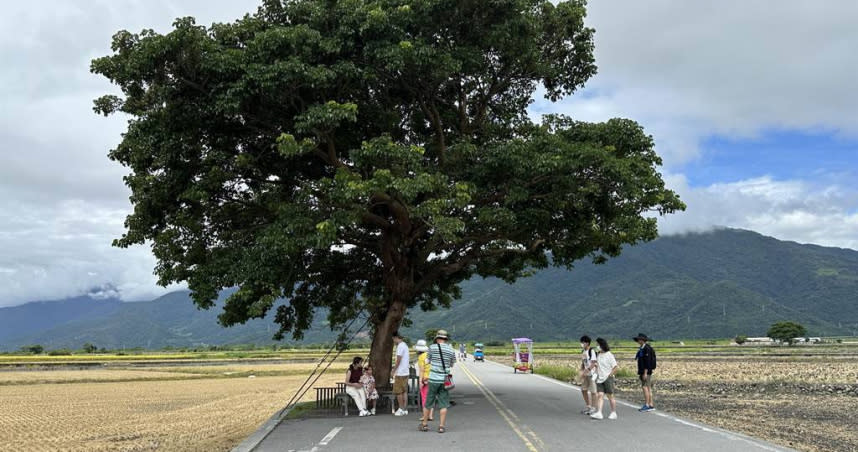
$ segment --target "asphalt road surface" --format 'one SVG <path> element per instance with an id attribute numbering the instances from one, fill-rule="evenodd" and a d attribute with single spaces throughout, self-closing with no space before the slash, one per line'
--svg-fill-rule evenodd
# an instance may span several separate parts
<path id="1" fill-rule="evenodd" d="M 236 450 L 263 452 L 305 451 L 310 452 L 335 451 L 567 451 L 576 450 L 597 452 L 612 451 L 718 451 L 729 452 L 750 451 L 757 452 L 790 450 L 764 441 L 678 418 L 663 412 L 640 413 L 637 406 L 618 400 L 618 420 L 608 420 L 609 406 L 606 399 L 604 410 L 605 420 L 594 420 L 580 413 L 584 404 L 577 387 L 537 375 L 514 373 L 510 367 L 491 362 L 476 363 L 469 360 L 457 364 L 454 370 L 456 389 L 450 393 L 457 404 L 449 409 L 446 434 L 439 434 L 437 413 L 428 433 L 417 431 L 420 414 L 412 410 L 407 416 L 395 417 L 387 413 L 369 417 L 359 417 L 355 414 L 346 417 L 272 421 Z"/>

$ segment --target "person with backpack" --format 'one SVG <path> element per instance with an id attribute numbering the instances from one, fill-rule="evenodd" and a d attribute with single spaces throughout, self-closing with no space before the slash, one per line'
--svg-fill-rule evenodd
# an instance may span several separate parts
<path id="1" fill-rule="evenodd" d="M 591 346 L 591 338 L 585 335 L 580 338 L 580 344 L 582 348 L 582 361 L 579 373 L 579 380 L 581 388 L 581 393 L 586 406 L 580 413 L 587 415 L 596 412 L 595 405 L 597 393 L 596 382 L 597 370 L 596 372 L 597 360 L 597 356 L 596 352 Z"/>
<path id="2" fill-rule="evenodd" d="M 635 358 L 637 362 L 638 369 L 638 373 L 644 395 L 645 401 L 644 405 L 638 410 L 642 412 L 649 412 L 655 410 L 652 393 L 653 381 L 652 372 L 657 366 L 657 361 L 655 351 L 648 343 L 648 336 L 640 332 L 634 339 L 640 346 Z"/>

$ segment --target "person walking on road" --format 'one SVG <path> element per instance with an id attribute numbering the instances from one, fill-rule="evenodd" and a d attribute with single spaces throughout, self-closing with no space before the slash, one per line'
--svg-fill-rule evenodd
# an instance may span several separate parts
<path id="1" fill-rule="evenodd" d="M 648 336 L 640 332 L 634 339 L 640 346 L 635 358 L 637 362 L 638 374 L 644 395 L 645 401 L 644 405 L 638 410 L 642 412 L 649 412 L 655 410 L 652 393 L 653 383 L 653 378 L 652 373 L 656 366 L 655 352 L 648 343 Z"/>
<path id="2" fill-rule="evenodd" d="M 426 401 L 423 410 L 423 420 L 419 429 L 424 432 L 428 430 L 429 409 L 438 408 L 440 413 L 439 433 L 445 433 L 447 410 L 450 405 L 449 392 L 445 385 L 446 378 L 451 372 L 456 360 L 456 352 L 448 343 L 449 338 L 445 330 L 438 330 L 435 339 L 435 343 L 429 347 L 430 373 L 428 379 L 428 388 Z"/>
<path id="3" fill-rule="evenodd" d="M 459 346 L 459 357 L 463 359 L 467 358 L 466 357 L 466 348 L 464 343 L 460 343 Z"/>
<path id="4" fill-rule="evenodd" d="M 394 413 L 395 416 L 404 416 L 408 414 L 407 407 L 407 399 L 408 379 L 410 374 L 409 353 L 408 346 L 404 343 L 403 338 L 398 331 L 393 333 L 393 339 L 396 346 L 396 357 L 394 367 L 391 373 L 394 377 L 393 393 L 396 397 L 399 407 Z"/>
<path id="5" fill-rule="evenodd" d="M 582 348 L 582 361 L 579 373 L 579 380 L 581 388 L 581 393 L 586 405 L 581 413 L 587 415 L 596 412 L 595 405 L 597 394 L 596 382 L 597 372 L 596 368 L 597 364 L 597 355 L 595 351 L 591 346 L 591 338 L 585 335 L 580 338 L 580 344 Z"/>
<path id="6" fill-rule="evenodd" d="M 607 419 L 613 420 L 617 419 L 616 406 L 616 402 L 614 398 L 614 386 L 615 388 L 614 376 L 618 369 L 618 364 L 614 356 L 610 351 L 610 348 L 606 340 L 602 338 L 597 338 L 596 340 L 599 347 L 599 353 L 597 359 L 597 378 L 596 382 L 597 390 L 597 404 L 596 411 L 590 415 L 592 419 L 603 419 L 602 411 L 604 398 L 606 395 L 609 400 L 611 408 L 611 412 Z"/>
<path id="7" fill-rule="evenodd" d="M 362 358 L 358 357 L 354 357 L 352 362 L 347 371 L 345 381 L 345 390 L 348 395 L 351 396 L 359 410 L 359 416 L 363 417 L 371 414 L 366 409 L 367 394 L 361 381 L 361 377 L 363 376 L 363 370 L 361 366 Z"/>

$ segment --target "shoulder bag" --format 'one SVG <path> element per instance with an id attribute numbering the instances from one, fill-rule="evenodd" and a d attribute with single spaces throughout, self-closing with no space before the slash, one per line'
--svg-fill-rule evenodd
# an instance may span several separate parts
<path id="1" fill-rule="evenodd" d="M 445 390 L 451 390 L 455 388 L 455 384 L 453 380 L 453 376 L 447 372 L 444 358 L 442 350 L 440 344 L 436 344 L 438 348 L 443 370 L 446 375 L 444 383 Z"/>

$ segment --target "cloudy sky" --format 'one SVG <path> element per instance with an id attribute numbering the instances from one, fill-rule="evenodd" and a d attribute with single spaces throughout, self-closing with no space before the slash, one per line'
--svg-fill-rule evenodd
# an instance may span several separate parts
<path id="1" fill-rule="evenodd" d="M 599 121 L 618 116 L 639 120 L 654 137 L 665 164 L 662 169 L 669 186 L 678 191 L 689 206 L 687 212 L 661 220 L 662 233 L 673 234 L 725 226 L 749 229 L 785 240 L 858 249 L 858 33 L 858 3 L 851 0 L 754 2 L 734 0 L 716 2 L 592 0 L 588 22 L 596 29 L 596 52 L 599 73 L 580 94 L 556 104 L 537 100 L 531 113 L 561 112 L 583 120 Z M 168 31 L 175 17 L 193 15 L 201 24 L 229 21 L 257 8 L 255 0 L 33 0 L 26 2 L 4 2 L 0 28 L 0 306 L 79 295 L 99 286 L 128 300 L 147 299 L 162 293 L 151 273 L 155 261 L 145 247 L 125 250 L 111 248 L 110 241 L 123 233 L 122 221 L 130 209 L 122 179 L 125 169 L 105 158 L 124 130 L 124 119 L 96 117 L 91 108 L 94 97 L 116 90 L 106 80 L 88 73 L 90 59 L 108 54 L 111 35 L 119 29 Z"/>

